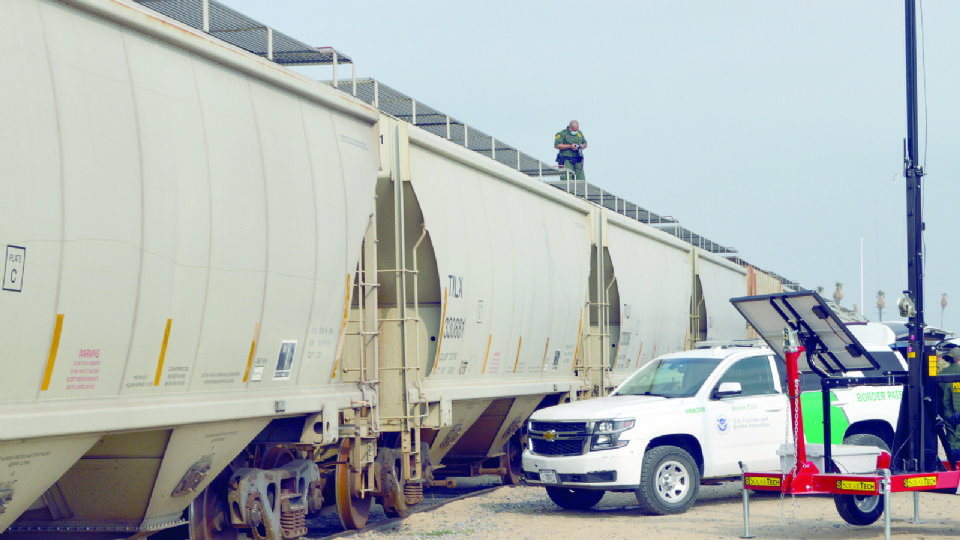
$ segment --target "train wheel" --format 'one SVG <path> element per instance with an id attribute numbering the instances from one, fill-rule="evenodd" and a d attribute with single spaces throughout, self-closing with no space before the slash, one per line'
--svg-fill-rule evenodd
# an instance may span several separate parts
<path id="1" fill-rule="evenodd" d="M 189 508 L 189 540 L 238 540 L 238 530 L 232 526 L 226 496 L 226 490 L 229 477 L 229 470 L 219 476 L 199 495 L 192 502 Z"/>
<path id="2" fill-rule="evenodd" d="M 376 461 L 379 472 L 379 495 L 376 500 L 381 504 L 387 517 L 394 518 L 406 516 L 409 512 L 406 495 L 406 482 L 402 477 L 402 469 L 401 462 L 403 454 L 400 450 L 389 448 L 379 448 Z"/>
<path id="3" fill-rule="evenodd" d="M 500 476 L 504 485 L 514 485 L 519 484 L 522 473 L 522 445 L 518 434 L 514 434 L 506 443 L 504 449 L 504 454 L 501 458 L 501 467 L 505 472 Z"/>
<path id="4" fill-rule="evenodd" d="M 335 482 L 336 501 L 338 513 L 342 526 L 346 529 L 359 529 L 365 525 L 369 516 L 372 500 L 372 496 L 366 496 L 362 493 L 357 494 L 355 488 L 360 472 L 351 471 L 349 463 L 351 443 L 351 439 L 344 439 L 341 444 L 337 459 Z"/>
<path id="5" fill-rule="evenodd" d="M 279 445 L 268 447 L 264 452 L 260 460 L 259 468 L 268 470 L 280 467 L 295 460 L 296 458 L 292 451 Z"/>

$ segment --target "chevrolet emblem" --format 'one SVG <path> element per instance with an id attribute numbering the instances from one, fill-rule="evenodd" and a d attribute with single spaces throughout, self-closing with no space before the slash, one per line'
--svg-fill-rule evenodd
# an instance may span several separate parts
<path id="1" fill-rule="evenodd" d="M 551 442 L 555 440 L 557 437 L 557 433 L 555 430 L 551 430 L 544 433 L 544 439 Z"/>

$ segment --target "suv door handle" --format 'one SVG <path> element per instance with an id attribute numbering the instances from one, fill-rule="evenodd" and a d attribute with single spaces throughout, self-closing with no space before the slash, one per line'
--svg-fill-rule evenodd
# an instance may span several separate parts
<path id="1" fill-rule="evenodd" d="M 785 410 L 785 406 L 777 406 L 775 407 L 765 408 L 765 412 L 778 412 L 783 411 Z"/>

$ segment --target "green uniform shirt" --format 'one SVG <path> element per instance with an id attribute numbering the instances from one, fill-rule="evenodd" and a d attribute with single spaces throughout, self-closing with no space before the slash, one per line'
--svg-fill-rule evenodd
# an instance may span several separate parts
<path id="1" fill-rule="evenodd" d="M 960 412 L 960 382 L 952 383 L 941 383 L 941 415 L 946 420 L 945 426 L 949 443 L 951 447 L 955 449 L 960 448 L 960 430 L 958 430 L 958 426 L 951 421 L 951 416 L 956 412 Z M 953 363 L 939 373 L 945 375 L 960 373 L 960 363 Z"/>
<path id="2" fill-rule="evenodd" d="M 579 131 L 575 135 L 570 133 L 570 132 L 567 128 L 556 134 L 554 145 L 561 144 L 586 144 L 587 142 L 581 130 Z M 569 157 L 576 157 L 577 153 L 575 150 L 569 149 L 559 150 L 559 155 Z"/>

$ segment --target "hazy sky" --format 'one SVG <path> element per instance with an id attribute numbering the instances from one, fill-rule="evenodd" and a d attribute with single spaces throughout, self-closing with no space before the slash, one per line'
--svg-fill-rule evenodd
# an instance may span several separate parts
<path id="1" fill-rule="evenodd" d="M 488 1 L 324 2 L 316 0 L 220 0 L 226 4 L 312 46 L 332 46 L 356 61 L 358 77 L 372 77 L 546 162 L 554 161 L 553 134 L 576 118 L 589 141 L 585 165 L 588 181 L 654 212 L 675 217 L 685 227 L 716 242 L 737 249 L 746 261 L 812 288 L 823 286 L 829 298 L 837 281 L 844 283 L 844 307 L 861 304 L 861 285 L 868 318 L 877 320 L 876 291 L 886 291 L 885 320 L 897 318 L 895 304 L 906 284 L 905 182 L 902 178 L 903 139 L 906 133 L 903 1 L 886 0 L 807 0 L 800 2 L 761 0 L 694 0 L 599 2 Z M 921 158 L 927 174 L 924 178 L 926 322 L 940 327 L 942 292 L 953 298 L 943 314 L 943 327 L 960 331 L 960 290 L 954 277 L 960 263 L 954 231 L 960 217 L 960 31 L 960 1 L 922 1 Z M 314 76 L 329 79 L 328 70 Z"/>

